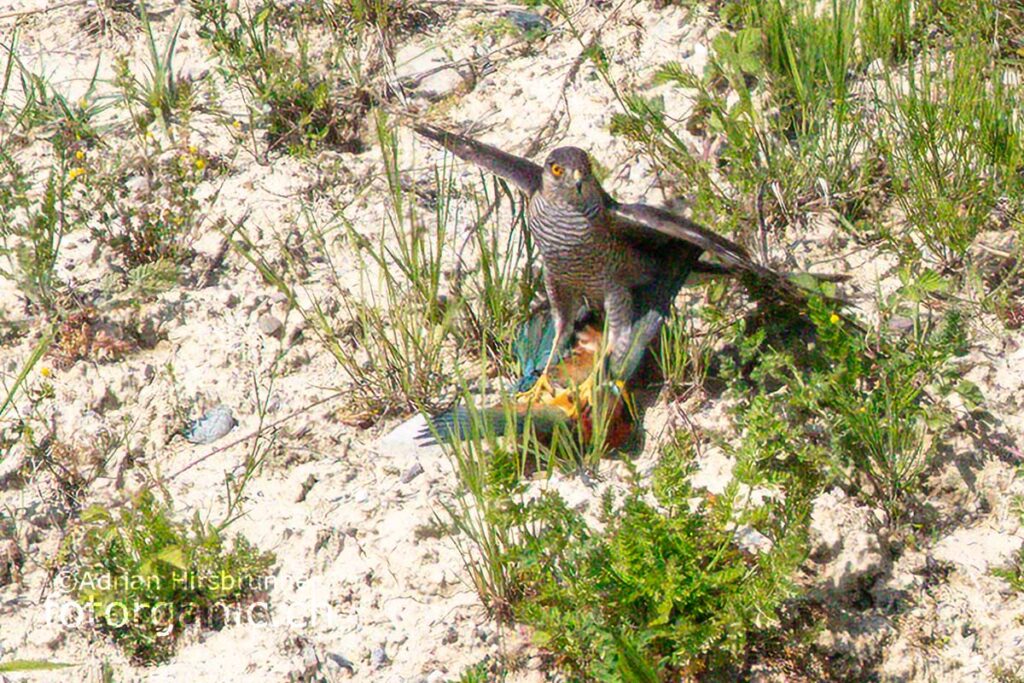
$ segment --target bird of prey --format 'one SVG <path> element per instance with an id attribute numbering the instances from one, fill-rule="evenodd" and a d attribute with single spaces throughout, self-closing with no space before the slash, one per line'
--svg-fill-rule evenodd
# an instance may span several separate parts
<path id="1" fill-rule="evenodd" d="M 589 155 L 577 147 L 559 147 L 551 152 L 542 166 L 479 141 L 429 125 L 417 125 L 413 127 L 420 135 L 437 142 L 458 156 L 510 181 L 528 196 L 528 226 L 540 251 L 544 267 L 544 282 L 551 307 L 556 337 L 536 388 L 549 388 L 547 373 L 565 345 L 576 311 L 582 300 L 604 311 L 613 375 L 621 375 L 622 362 L 629 354 L 631 345 L 649 343 L 667 317 L 676 294 L 690 272 L 727 273 L 738 275 L 750 284 L 786 300 L 804 303 L 808 292 L 787 276 L 756 263 L 742 246 L 673 212 L 639 203 L 623 204 L 608 195 L 595 177 Z M 717 262 L 713 263 L 700 260 L 705 252 Z M 637 325 L 645 335 L 632 334 Z"/>

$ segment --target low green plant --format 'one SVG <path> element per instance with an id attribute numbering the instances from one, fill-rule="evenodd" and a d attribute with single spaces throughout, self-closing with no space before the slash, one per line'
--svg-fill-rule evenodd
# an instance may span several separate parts
<path id="1" fill-rule="evenodd" d="M 560 667 L 583 680 L 658 680 L 725 666 L 743 653 L 748 633 L 772 623 L 775 608 L 792 592 L 791 574 L 802 559 L 807 501 L 795 496 L 754 506 L 736 481 L 720 496 L 701 496 L 689 485 L 693 451 L 684 439 L 664 448 L 651 484 L 632 483 L 619 501 L 610 493 L 604 497 L 596 523 L 568 506 L 557 492 L 523 478 L 524 450 L 493 450 L 484 458 L 455 454 L 464 488 L 448 511 L 458 535 L 453 536 L 485 605 L 497 616 L 531 626 L 535 643 L 553 653 Z M 741 549 L 736 539 L 739 528 L 757 530 L 772 546 L 761 555 Z"/>
<path id="2" fill-rule="evenodd" d="M 128 55 L 122 55 L 115 63 L 115 74 L 114 85 L 119 89 L 121 102 L 127 106 L 139 131 L 144 133 L 152 122 L 159 120 L 167 131 L 171 132 L 171 124 L 175 122 L 187 123 L 188 116 L 193 104 L 194 93 L 190 81 L 179 74 L 173 65 L 181 23 L 175 26 L 162 50 L 158 49 L 156 38 L 144 3 L 140 3 L 139 7 L 147 42 L 149 60 L 146 66 L 146 76 L 140 79 L 130 64 Z"/>
<path id="3" fill-rule="evenodd" d="M 324 146 L 353 150 L 361 149 L 360 130 L 369 110 L 370 98 L 358 85 L 358 72 L 366 66 L 358 63 L 368 55 L 354 60 L 345 56 L 348 50 L 358 51 L 364 23 L 376 16 L 377 3 L 357 3 L 355 14 L 361 17 L 344 35 L 353 36 L 351 43 L 345 40 L 315 60 L 310 53 L 308 25 L 318 23 L 304 17 L 302 11 L 326 11 L 322 5 L 312 4 L 306 8 L 286 8 L 269 1 L 250 12 L 231 8 L 218 0 L 196 0 L 192 5 L 200 23 L 199 34 L 208 42 L 226 66 L 220 71 L 228 83 L 240 82 L 255 103 L 249 114 L 254 124 L 266 129 L 268 150 L 282 148 L 295 155 L 306 155 Z M 349 75 L 339 83 L 339 72 Z M 321 22 L 329 18 L 320 14 Z"/>
<path id="4" fill-rule="evenodd" d="M 0 276 L 16 282 L 19 290 L 31 306 L 52 316 L 57 313 L 62 285 L 56 270 L 63 240 L 78 224 L 80 217 L 72 208 L 72 196 L 80 175 L 62 148 L 56 148 L 56 158 L 50 169 L 40 196 L 33 196 L 28 175 L 13 158 L 0 151 L 0 227 L 0 255 L 8 264 L 0 269 Z"/>
<path id="5" fill-rule="evenodd" d="M 884 511 L 890 524 L 895 526 L 918 507 L 924 479 L 945 429 L 954 421 L 944 397 L 956 391 L 971 409 L 982 399 L 975 385 L 961 379 L 961 367 L 954 359 L 965 352 L 963 321 L 954 309 L 939 325 L 921 316 L 921 301 L 948 285 L 932 272 L 915 281 L 907 274 L 903 288 L 884 302 L 885 320 L 899 316 L 913 326 L 907 336 L 862 332 L 844 322 L 828 306 L 816 301 L 808 307 L 815 341 L 809 350 L 799 343 L 780 344 L 767 325 L 751 331 L 741 324 L 738 362 L 727 362 L 723 373 L 731 378 L 739 402 L 735 415 L 744 438 L 736 449 L 740 471 L 748 476 L 758 473 L 771 481 L 819 489 L 834 481 Z"/>
<path id="6" fill-rule="evenodd" d="M 259 551 L 242 536 L 236 536 L 229 550 L 222 528 L 202 520 L 197 513 L 189 525 L 175 520 L 171 504 L 158 501 L 153 493 L 144 491 L 118 510 L 94 505 L 83 512 L 79 529 L 66 544 L 64 560 L 70 565 L 74 597 L 86 608 L 98 629 L 111 635 L 135 661 L 158 662 L 170 655 L 176 638 L 192 623 L 207 628 L 219 628 L 233 619 L 245 618 L 245 605 L 259 592 L 275 559 L 272 553 Z"/>
<path id="7" fill-rule="evenodd" d="M 689 132 L 706 138 L 706 153 L 695 155 L 679 129 L 677 112 L 666 111 L 663 98 L 619 92 L 609 75 L 605 77 L 624 109 L 613 117 L 612 130 L 644 146 L 692 200 L 695 218 L 728 231 L 752 234 L 755 229 L 762 246 L 776 228 L 799 225 L 815 213 L 833 211 L 840 226 L 859 239 L 882 239 L 908 263 L 923 258 L 942 267 L 959 267 L 976 235 L 992 223 L 996 207 L 1008 203 L 1007 216 L 1021 212 L 1021 121 L 1017 115 L 1024 92 L 1006 58 L 997 58 L 1019 35 L 1020 13 L 1007 7 L 957 0 L 925 4 L 894 0 L 838 0 L 825 6 L 805 0 L 746 0 L 721 6 L 722 18 L 734 29 L 716 35 L 704 74 L 693 74 L 675 62 L 662 66 L 654 80 L 696 91 L 696 104 L 684 121 Z"/>
<path id="8" fill-rule="evenodd" d="M 913 239 L 899 241 L 903 250 L 926 250 L 943 265 L 958 265 L 979 233 L 994 225 L 993 214 L 1000 202 L 1008 202 L 1007 212 L 1012 216 L 1024 209 L 1020 196 L 1024 195 L 1024 125 L 1016 114 L 1024 103 L 1024 90 L 1007 80 L 1007 70 L 993 61 L 987 47 L 973 44 L 958 47 L 944 56 L 934 56 L 945 65 L 939 68 L 929 62 L 907 69 L 903 78 L 886 77 L 885 96 L 880 98 L 885 113 L 879 145 L 881 156 L 892 176 L 892 194 Z"/>
<path id="9" fill-rule="evenodd" d="M 0 662 L 0 673 L 16 673 L 58 670 L 76 666 L 73 664 L 58 662 L 53 662 L 45 660 L 9 660 L 11 661 Z"/>
<path id="10" fill-rule="evenodd" d="M 3 397 L 0 407 L 0 463 L 4 459 L 12 446 L 24 437 L 31 429 L 29 422 L 17 409 L 17 398 L 24 392 L 30 391 L 30 378 L 33 371 L 46 354 L 53 339 L 52 333 L 48 330 L 40 339 L 19 369 L 18 373 L 9 384 L 6 378 L 0 379 L 0 393 Z M 44 383 L 37 395 L 41 398 L 51 394 L 52 389 L 45 381 L 51 373 L 47 368 L 44 378 Z"/>
<path id="11" fill-rule="evenodd" d="M 462 671 L 457 679 L 451 679 L 451 683 L 488 683 L 494 680 L 490 672 L 487 661 L 482 661 Z"/>
<path id="12" fill-rule="evenodd" d="M 166 154 L 158 141 L 144 137 L 147 156 L 112 155 L 108 158 L 87 159 L 82 168 L 82 183 L 87 189 L 87 199 L 97 214 L 91 229 L 93 237 L 116 254 L 127 271 L 125 284 L 140 283 L 168 273 L 170 268 L 183 260 L 216 198 L 216 193 L 200 201 L 198 191 L 202 183 L 217 174 L 212 157 L 193 147 L 179 147 Z M 136 179 L 134 185 L 124 182 L 129 177 Z"/>
<path id="13" fill-rule="evenodd" d="M 992 574 L 1007 581 L 1012 588 L 1019 592 L 1024 592 L 1024 547 L 1017 552 L 1009 567 L 992 569 Z M 1014 499 L 1014 508 L 1016 513 L 1024 520 L 1024 498 L 1018 497 Z"/>
<path id="14" fill-rule="evenodd" d="M 50 140 L 56 146 L 67 150 L 94 144 L 105 129 L 94 122 L 94 118 L 113 105 L 108 98 L 96 97 L 99 67 L 98 62 L 84 94 L 74 102 L 50 82 L 43 72 L 31 72 L 23 63 L 16 53 L 18 31 L 13 31 L 9 45 L 0 44 L 0 48 L 8 52 L 0 87 L 0 121 L 5 121 L 11 130 L 25 134 L 32 132 Z M 12 79 L 16 73 L 19 81 L 21 101 L 20 105 L 15 105 L 10 90 Z"/>

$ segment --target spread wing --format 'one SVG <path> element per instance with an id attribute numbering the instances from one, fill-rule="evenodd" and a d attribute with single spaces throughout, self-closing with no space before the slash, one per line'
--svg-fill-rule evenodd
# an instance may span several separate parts
<path id="1" fill-rule="evenodd" d="M 540 189 L 542 180 L 542 167 L 524 158 L 503 151 L 495 147 L 482 143 L 471 138 L 428 125 L 414 125 L 414 130 L 419 134 L 442 145 L 458 157 L 481 167 L 512 182 L 529 195 Z"/>
<path id="2" fill-rule="evenodd" d="M 691 244 L 710 254 L 723 264 L 733 269 L 761 271 L 765 269 L 754 262 L 744 247 L 684 217 L 663 209 L 642 204 L 616 204 L 608 209 L 613 230 L 632 241 L 646 242 L 658 246 L 677 240 Z"/>
<path id="3" fill-rule="evenodd" d="M 756 263 L 744 247 L 684 217 L 667 210 L 642 204 L 619 204 L 613 201 L 606 208 L 611 229 L 624 238 L 647 248 L 662 248 L 668 243 L 680 241 L 695 247 L 697 257 L 704 251 L 723 265 L 724 269 L 735 274 L 750 276 L 744 280 L 760 289 L 765 287 L 789 301 L 804 302 L 810 294 L 822 295 L 828 300 L 843 301 L 818 290 L 818 283 L 843 281 L 845 277 L 809 273 L 803 274 L 781 273 Z M 704 271 L 703 263 L 699 262 L 693 266 L 694 271 Z"/>

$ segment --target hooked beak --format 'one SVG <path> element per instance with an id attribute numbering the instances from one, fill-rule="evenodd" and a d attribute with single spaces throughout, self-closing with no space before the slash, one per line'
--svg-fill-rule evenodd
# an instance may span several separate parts
<path id="1" fill-rule="evenodd" d="M 575 181 L 575 185 L 578 193 L 581 193 L 582 189 L 583 179 L 583 175 L 581 171 L 577 169 L 578 170 L 574 170 L 573 175 Z"/>

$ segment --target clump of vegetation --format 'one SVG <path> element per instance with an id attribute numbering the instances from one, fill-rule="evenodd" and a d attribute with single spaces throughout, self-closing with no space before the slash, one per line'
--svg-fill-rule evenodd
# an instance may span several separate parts
<path id="1" fill-rule="evenodd" d="M 352 151 L 362 149 L 361 132 L 370 104 L 370 94 L 359 85 L 359 73 L 372 71 L 372 51 L 350 56 L 349 51 L 359 52 L 361 31 L 352 31 L 353 40 L 326 50 L 316 60 L 311 53 L 308 22 L 302 12 L 328 11 L 319 5 L 308 8 L 285 8 L 269 2 L 249 12 L 229 8 L 227 4 L 216 0 L 200 0 L 193 4 L 200 25 L 199 34 L 210 43 L 225 65 L 222 74 L 227 82 L 241 84 L 258 105 L 250 112 L 254 123 L 266 129 L 268 149 L 286 149 L 290 154 L 305 155 L 323 146 Z M 367 21 L 377 16 L 375 3 L 364 6 Z M 327 13 L 319 17 L 321 24 L 331 16 Z M 350 75 L 339 83 L 339 73 Z"/>
<path id="2" fill-rule="evenodd" d="M 655 80 L 696 91 L 697 104 L 685 124 L 691 133 L 708 138 L 704 155 L 695 157 L 675 127 L 662 99 L 622 95 L 626 110 L 614 117 L 613 130 L 644 145 L 679 181 L 679 189 L 693 197 L 695 215 L 704 222 L 743 232 L 759 225 L 762 233 L 804 221 L 811 212 L 833 212 L 841 226 L 859 239 L 881 238 L 904 259 L 924 258 L 942 266 L 960 266 L 975 236 L 993 222 L 997 206 L 1009 202 L 1011 215 L 1023 211 L 1024 128 L 1018 115 L 1024 95 L 1011 63 L 995 58 L 1016 13 L 1003 14 L 986 2 L 912 4 L 903 0 L 839 2 L 822 9 L 810 1 L 747 0 L 722 6 L 723 17 L 734 30 L 717 35 L 705 74 L 693 74 L 676 63 L 664 64 Z"/>
<path id="3" fill-rule="evenodd" d="M 267 574 L 276 560 L 271 552 L 260 552 L 242 536 L 237 536 L 229 550 L 221 528 L 204 521 L 197 514 L 188 525 L 175 520 L 170 504 L 159 502 L 151 492 L 145 491 L 117 510 L 94 506 L 83 511 L 80 527 L 66 547 L 65 558 L 73 575 L 73 593 L 99 629 L 109 634 L 136 660 L 149 663 L 169 657 L 176 639 L 188 625 L 198 624 L 205 628 L 218 628 L 235 620 L 254 617 L 243 608 L 266 589 Z M 266 604 L 257 617 L 268 618 Z"/>
<path id="4" fill-rule="evenodd" d="M 743 437 L 737 450 L 741 473 L 751 476 L 756 473 L 789 486 L 819 488 L 836 482 L 883 511 L 894 527 L 918 507 L 923 480 L 942 436 L 954 419 L 945 397 L 956 391 L 969 409 L 977 406 L 982 399 L 976 386 L 962 378 L 962 366 L 954 360 L 966 351 L 963 320 L 954 310 L 939 324 L 921 316 L 921 301 L 947 284 L 931 271 L 915 282 L 907 275 L 904 286 L 885 303 L 883 322 L 899 316 L 912 327 L 905 336 L 862 332 L 847 325 L 828 307 L 816 302 L 809 307 L 815 341 L 809 350 L 801 341 L 780 342 L 779 328 L 768 325 L 750 331 L 741 323 L 738 338 L 739 362 L 727 360 L 723 369 L 740 401 L 734 414 Z M 792 326 L 792 319 L 774 323 Z"/>
<path id="5" fill-rule="evenodd" d="M 65 150 L 77 145 L 90 145 L 96 142 L 103 131 L 103 127 L 95 125 L 94 118 L 112 105 L 95 97 L 98 80 L 98 64 L 83 95 L 73 102 L 42 74 L 29 71 L 16 54 L 19 34 L 15 31 L 11 34 L 9 43 L 0 46 L 7 54 L 0 86 L 0 131 L 8 129 L 20 136 L 22 142 L 29 133 L 39 135 Z M 10 89 L 12 78 L 16 73 L 20 86 L 21 103 L 16 104 Z"/>
<path id="6" fill-rule="evenodd" d="M 0 276 L 16 282 L 20 291 L 32 308 L 51 314 L 57 311 L 63 286 L 56 272 L 57 263 L 62 243 L 66 235 L 79 224 L 80 218 L 71 208 L 71 199 L 74 187 L 81 174 L 62 148 L 57 148 L 57 157 L 50 169 L 41 196 L 32 196 L 29 177 L 14 159 L 0 151 L 0 257 L 5 258 L 8 265 L 0 270 Z"/>
<path id="7" fill-rule="evenodd" d="M 145 142 L 147 155 L 126 158 L 115 157 L 107 163 L 90 160 L 83 168 L 84 184 L 88 189 L 88 198 L 97 211 L 97 219 L 91 227 L 93 237 L 115 253 L 129 272 L 144 266 L 161 263 L 173 264 L 181 262 L 189 253 L 189 247 L 203 221 L 208 218 L 208 208 L 217 196 L 200 202 L 197 192 L 201 184 L 217 171 L 217 160 L 193 146 L 174 148 L 167 154 L 155 140 Z"/>
<path id="8" fill-rule="evenodd" d="M 50 348 L 50 355 L 54 360 L 56 368 L 66 369 L 83 359 L 91 359 L 99 361 L 110 361 L 119 360 L 137 347 L 134 341 L 128 338 L 124 331 L 106 321 L 96 307 L 86 306 L 65 315 L 56 327 L 53 343 Z"/>
<path id="9" fill-rule="evenodd" d="M 619 501 L 609 492 L 603 499 L 598 520 L 592 520 L 570 507 L 552 490 L 537 491 L 522 476 L 524 451 L 498 450 L 483 455 L 467 442 L 454 450 L 465 488 L 448 511 L 459 534 L 455 537 L 485 604 L 495 615 L 530 625 L 537 644 L 553 653 L 563 668 L 587 680 L 658 680 L 727 666 L 743 654 L 748 633 L 771 624 L 776 607 L 793 592 L 791 574 L 803 559 L 808 499 L 795 494 L 752 503 L 751 489 L 734 481 L 721 496 L 703 496 L 689 485 L 693 448 L 682 438 L 664 448 L 650 484 L 634 482 Z M 761 552 L 740 546 L 740 532 L 763 538 Z"/>
<path id="10" fill-rule="evenodd" d="M 173 30 L 162 50 L 158 49 L 156 39 L 144 3 L 140 3 L 141 16 L 147 39 L 149 62 L 146 66 L 147 73 L 141 78 L 131 69 L 128 56 L 121 56 L 116 62 L 114 84 L 120 89 L 120 101 L 127 106 L 139 131 L 144 133 L 154 121 L 159 121 L 170 132 L 172 123 L 178 122 L 186 125 L 193 105 L 194 95 L 191 82 L 179 74 L 174 67 L 174 58 L 181 26 L 180 22 Z"/>

